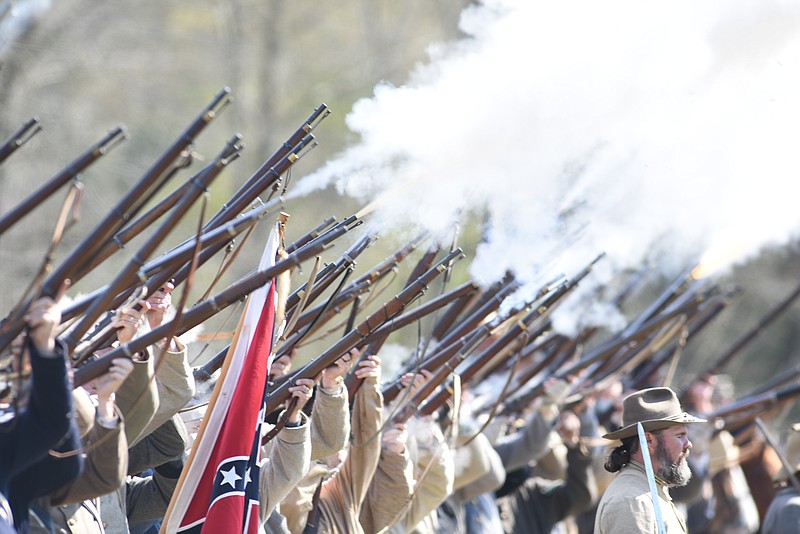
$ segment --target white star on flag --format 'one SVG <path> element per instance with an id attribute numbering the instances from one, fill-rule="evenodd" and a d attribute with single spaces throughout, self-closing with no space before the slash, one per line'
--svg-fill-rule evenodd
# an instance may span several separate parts
<path id="1" fill-rule="evenodd" d="M 220 471 L 223 477 L 223 479 L 220 484 L 220 486 L 226 484 L 230 484 L 231 488 L 235 488 L 236 482 L 242 478 L 236 472 L 235 467 L 231 467 L 230 471 Z"/>

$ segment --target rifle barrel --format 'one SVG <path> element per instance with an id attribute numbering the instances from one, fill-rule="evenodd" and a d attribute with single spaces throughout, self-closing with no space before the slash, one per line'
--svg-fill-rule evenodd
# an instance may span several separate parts
<path id="1" fill-rule="evenodd" d="M 34 136 L 42 130 L 37 118 L 34 117 L 25 122 L 22 127 L 9 137 L 0 147 L 0 163 L 2 163 L 18 149 L 30 140 Z"/>
<path id="2" fill-rule="evenodd" d="M 110 131 L 99 141 L 89 148 L 38 189 L 17 205 L 0 219 L 0 236 L 67 183 L 127 137 L 127 134 L 123 126 L 118 126 Z"/>

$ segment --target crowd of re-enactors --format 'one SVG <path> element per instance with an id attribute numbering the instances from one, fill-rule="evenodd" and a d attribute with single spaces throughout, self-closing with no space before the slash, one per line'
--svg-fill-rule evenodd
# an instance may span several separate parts
<path id="1" fill-rule="evenodd" d="M 566 381 L 548 378 L 541 394 L 521 414 L 492 416 L 474 413 L 476 396 L 466 388 L 434 415 L 415 415 L 403 423 L 392 423 L 397 404 L 423 385 L 430 372 L 403 373 L 399 379 L 405 390 L 391 403 L 384 403 L 380 387 L 394 377 L 381 377 L 381 357 L 350 351 L 314 380 L 299 381 L 291 390 L 296 402 L 284 428 L 263 447 L 260 483 L 260 531 L 270 533 L 547 533 L 587 533 L 603 531 L 596 523 L 598 503 L 616 475 L 606 470 L 610 452 L 621 443 L 602 438 L 622 426 L 622 399 L 628 394 L 617 381 L 575 399 Z M 82 387 L 72 388 L 69 360 L 55 337 L 60 320 L 58 303 L 44 297 L 32 303 L 26 317 L 28 327 L 13 348 L 24 391 L 16 390 L 11 403 L 5 398 L 0 436 L 0 490 L 2 497 L 0 532 L 110 533 L 148 534 L 158 532 L 204 413 L 203 405 L 190 409 L 214 382 L 196 383 L 185 346 L 176 338 L 165 340 L 131 358 L 115 358 L 108 372 Z M 800 532 L 800 498 L 786 471 L 774 472 L 756 488 L 740 467 L 745 454 L 731 433 L 710 423 L 689 425 L 691 479 L 675 485 L 657 472 L 655 477 L 678 520 L 667 531 L 724 533 Z M 142 308 L 115 314 L 120 344 L 163 322 L 171 301 L 169 286 L 151 295 Z M 729 394 L 724 377 L 706 377 L 693 383 L 681 400 L 684 410 L 698 414 L 708 413 Z M 364 382 L 350 403 L 342 378 L 352 369 Z M 293 361 L 284 355 L 272 362 L 272 379 L 288 372 Z M 650 496 L 643 496 L 637 506 L 653 511 Z M 635 533 L 638 520 L 620 519 Z M 313 392 L 313 409 L 302 411 Z"/>

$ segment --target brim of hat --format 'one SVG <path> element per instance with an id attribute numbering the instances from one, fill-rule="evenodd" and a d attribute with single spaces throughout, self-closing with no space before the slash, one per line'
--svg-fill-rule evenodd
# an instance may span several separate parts
<path id="1" fill-rule="evenodd" d="M 660 419 L 641 421 L 643 426 L 646 431 L 653 431 L 662 429 L 679 424 L 698 423 L 705 423 L 707 420 L 696 417 L 684 412 L 684 413 L 676 416 Z M 604 435 L 603 438 L 610 440 L 620 440 L 629 437 L 634 436 L 638 433 L 637 428 L 637 424 L 632 424 L 615 431 Z"/>

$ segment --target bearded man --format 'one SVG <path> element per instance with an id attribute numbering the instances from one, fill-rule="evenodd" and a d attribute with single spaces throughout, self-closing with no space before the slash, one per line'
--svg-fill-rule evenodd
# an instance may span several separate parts
<path id="1" fill-rule="evenodd" d="M 623 402 L 623 427 L 602 437 L 621 441 L 621 445 L 612 450 L 604 466 L 608 472 L 619 472 L 606 489 L 598 506 L 594 529 L 595 534 L 659 533 L 655 505 L 658 505 L 666 532 L 672 534 L 686 531 L 685 522 L 676 508 L 669 494 L 668 488 L 686 485 L 692 476 L 686 459 L 692 446 L 688 436 L 688 424 L 706 422 L 683 411 L 675 393 L 670 388 L 660 387 L 641 390 L 626 397 Z M 657 498 L 652 494 L 645 467 L 645 459 L 638 433 L 638 423 L 642 424 L 654 475 Z"/>

